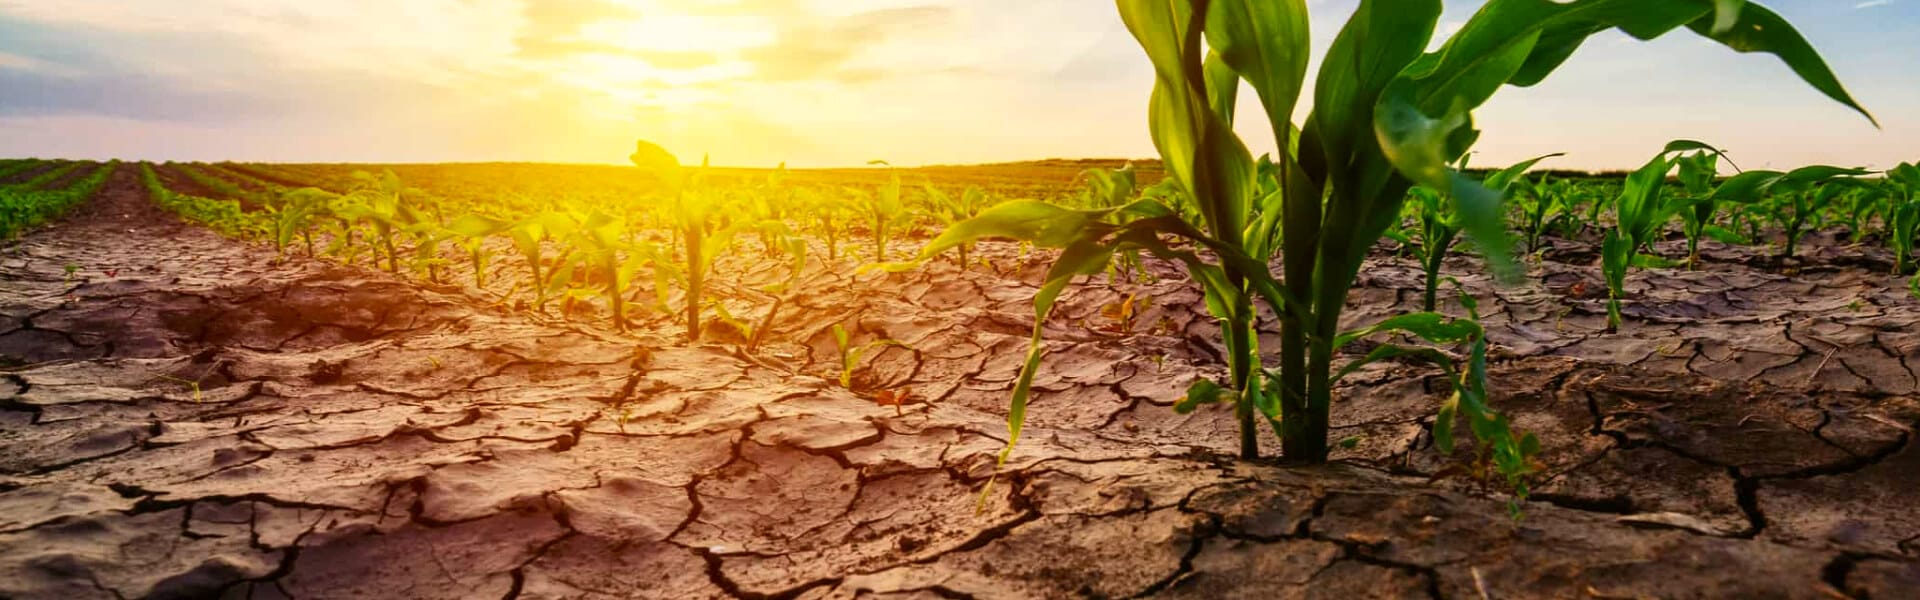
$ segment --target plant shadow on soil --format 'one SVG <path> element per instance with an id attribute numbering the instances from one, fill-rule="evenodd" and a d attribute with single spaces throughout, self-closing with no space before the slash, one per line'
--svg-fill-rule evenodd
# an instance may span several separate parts
<path id="1" fill-rule="evenodd" d="M 1377 364 L 1340 388 L 1334 436 L 1358 439 L 1328 466 L 1300 468 L 1234 460 L 1233 416 L 1220 409 L 1178 415 L 1168 408 L 1194 376 L 1218 375 L 1216 332 L 1195 290 L 1167 266 L 1148 263 L 1160 280 L 1071 290 L 1049 325 L 1049 353 L 1024 438 L 982 506 L 975 503 L 1004 441 L 1004 403 L 1024 350 L 1039 262 L 1022 262 L 1011 246 L 982 246 L 1006 275 L 936 263 L 921 272 L 849 279 L 822 273 L 787 313 L 763 356 L 745 356 L 730 346 L 673 344 L 669 317 L 645 318 L 634 335 L 512 313 L 458 287 L 413 285 L 376 271 L 299 258 L 277 266 L 270 253 L 186 226 L 153 208 L 126 167 L 90 205 L 0 251 L 0 353 L 17 361 L 0 370 L 0 597 L 456 598 L 949 597 L 1587 597 L 1896 598 L 1920 595 L 1920 450 L 1914 442 L 1920 309 L 1872 250 L 1815 242 L 1797 276 L 1772 274 L 1746 249 L 1710 246 L 1707 270 L 1635 274 L 1625 328 L 1607 335 L 1597 269 L 1553 260 L 1592 251 L 1566 239 L 1514 289 L 1465 275 L 1494 341 L 1494 406 L 1543 438 L 1545 467 L 1520 520 L 1511 519 L 1500 487 L 1447 476 L 1474 451 L 1438 456 L 1428 434 L 1443 380 L 1420 364 Z M 1364 272 L 1347 314 L 1356 324 L 1407 310 L 1419 300 L 1419 267 L 1380 253 Z M 912 394 L 907 406 L 884 406 L 833 385 L 836 322 L 861 338 L 904 342 L 875 352 L 860 380 Z M 1135 334 L 1102 332 L 1100 308 L 1132 293 L 1154 299 Z M 737 257 L 720 269 L 745 287 L 780 270 Z M 1455 275 L 1475 272 L 1464 258 L 1446 267 Z"/>

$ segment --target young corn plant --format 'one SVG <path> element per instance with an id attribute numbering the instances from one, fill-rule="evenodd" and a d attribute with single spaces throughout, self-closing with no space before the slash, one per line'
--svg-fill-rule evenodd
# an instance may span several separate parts
<path id="1" fill-rule="evenodd" d="M 1703 237 L 1727 237 L 1723 230 L 1718 231 L 1714 223 L 1718 204 L 1713 195 L 1719 160 L 1725 154 L 1717 151 L 1686 154 L 1677 159 L 1678 177 L 1689 204 L 1680 212 L 1683 222 L 1682 229 L 1687 241 L 1687 269 L 1697 271 L 1699 259 L 1699 243 Z"/>
<path id="2" fill-rule="evenodd" d="M 571 227 L 572 235 L 566 239 L 568 245 L 579 250 L 578 256 L 601 283 L 596 293 L 604 294 L 615 329 L 624 332 L 630 328 L 626 299 L 636 273 L 647 264 L 660 262 L 658 249 L 649 242 L 628 242 L 624 233 L 630 230 L 627 223 L 602 211 L 595 210 L 585 215 L 574 215 L 575 226 Z"/>
<path id="3" fill-rule="evenodd" d="M 315 228 L 315 218 L 324 215 L 337 196 L 316 188 L 303 188 L 282 193 L 275 204 L 266 208 L 269 215 L 267 221 L 276 250 L 276 256 L 284 256 L 287 247 L 292 244 L 296 235 L 302 239 L 308 257 L 315 256 L 312 234 Z"/>
<path id="4" fill-rule="evenodd" d="M 447 230 L 436 204 L 421 205 L 434 200 L 423 198 L 419 200 L 403 200 L 397 207 L 394 216 L 397 229 L 411 240 L 412 251 L 408 263 L 409 271 L 418 277 L 424 274 L 429 282 L 437 284 L 441 282 L 440 269 L 448 263 L 440 254 L 441 244 L 453 237 Z"/>
<path id="5" fill-rule="evenodd" d="M 493 236 L 509 230 L 514 226 L 511 222 L 474 213 L 467 213 L 456 218 L 444 225 L 444 234 L 455 240 L 455 244 L 467 254 L 469 265 L 473 272 L 473 281 L 476 288 L 485 289 L 488 282 L 488 270 L 492 261 L 493 251 L 486 246 L 486 242 Z"/>
<path id="6" fill-rule="evenodd" d="M 1538 254 L 1542 249 L 1542 238 L 1561 221 L 1569 218 L 1573 208 L 1569 203 L 1572 196 L 1568 193 L 1569 181 L 1556 179 L 1542 178 L 1538 183 L 1521 177 L 1515 180 L 1511 188 L 1510 198 L 1517 200 L 1521 211 L 1521 226 L 1525 239 L 1525 247 L 1530 254 Z"/>
<path id="7" fill-rule="evenodd" d="M 665 193 L 672 199 L 667 205 L 674 226 L 684 244 L 684 263 L 675 269 L 666 266 L 666 261 L 656 262 L 656 270 L 667 269 L 686 282 L 685 310 L 688 342 L 696 342 L 700 340 L 702 296 L 705 288 L 705 278 L 718 254 L 731 245 L 737 227 L 714 227 L 714 204 L 701 187 L 706 165 L 704 161 L 699 171 L 688 173 L 673 155 L 657 145 L 642 140 L 637 142 L 637 149 L 629 160 L 664 186 Z"/>
<path id="8" fill-rule="evenodd" d="M 1158 199 L 1137 200 L 1119 208 L 1075 210 L 1030 200 L 1003 203 L 943 233 L 920 252 L 922 261 L 958 244 L 988 237 L 1014 238 L 1061 251 L 1035 298 L 1034 337 L 1010 401 L 1008 454 L 1020 436 L 1034 375 L 1045 349 L 1040 338 L 1056 298 L 1076 277 L 1100 272 L 1117 251 L 1141 250 L 1179 261 L 1204 289 L 1209 313 L 1221 320 L 1230 380 L 1193 386 L 1188 400 L 1233 403 L 1244 457 L 1259 456 L 1255 415 L 1264 415 L 1280 437 L 1284 457 L 1305 462 L 1326 461 L 1334 382 L 1355 364 L 1391 355 L 1438 355 L 1438 350 L 1389 344 L 1336 371 L 1335 352 L 1357 336 L 1407 332 L 1439 344 L 1485 345 L 1472 321 L 1416 312 L 1351 332 L 1339 329 L 1344 303 L 1369 250 L 1401 213 L 1408 189 L 1416 183 L 1448 192 L 1465 233 L 1475 238 L 1497 272 L 1511 274 L 1497 193 L 1449 168 L 1477 138 L 1468 114 L 1504 85 L 1530 86 L 1543 80 L 1593 34 L 1616 28 L 1646 40 L 1683 27 L 1739 51 L 1765 51 L 1783 58 L 1802 78 L 1833 99 L 1858 108 L 1807 43 L 1782 18 L 1756 4 L 1706 0 L 1495 0 L 1486 4 L 1434 52 L 1426 53 L 1441 13 L 1441 0 L 1363 0 L 1332 43 L 1316 80 L 1312 110 L 1302 124 L 1291 120 L 1303 87 L 1309 51 L 1306 0 L 1118 0 L 1120 14 L 1158 75 L 1149 106 L 1152 137 L 1170 177 L 1199 218 L 1190 221 Z M 1531 470 L 1532 437 L 1512 434 L 1508 421 L 1484 403 L 1484 353 L 1472 352 L 1443 414 L 1464 413 L 1502 474 L 1517 479 Z M 1242 81 L 1256 91 L 1279 150 L 1267 186 L 1231 123 Z M 1277 371 L 1268 369 L 1255 343 L 1255 300 L 1266 304 L 1281 325 Z M 1451 431 L 1436 426 L 1436 446 L 1451 452 Z M 1283 260 L 1281 276 L 1270 275 L 1266 262 L 1277 254 Z"/>
<path id="9" fill-rule="evenodd" d="M 1888 241 L 1896 256 L 1894 271 L 1895 276 L 1905 274 L 1912 266 L 1916 238 L 1920 238 L 1920 168 L 1911 163 L 1903 163 L 1885 173 L 1885 183 L 1889 200 L 1887 231 Z"/>
<path id="10" fill-rule="evenodd" d="M 969 186 L 958 196 L 953 196 L 928 183 L 923 187 L 926 198 L 926 210 L 935 222 L 940 224 L 945 228 L 949 228 L 974 217 L 987 206 L 985 192 L 976 186 Z M 956 247 L 958 265 L 963 271 L 968 267 L 971 244 L 962 244 Z"/>
<path id="11" fill-rule="evenodd" d="M 1432 312 L 1436 309 L 1437 292 L 1440 279 L 1439 271 L 1462 229 L 1459 213 L 1448 209 L 1449 202 L 1444 193 L 1422 186 L 1416 186 L 1409 191 L 1420 226 L 1420 241 L 1418 248 L 1424 273 L 1423 311 Z M 1486 179 L 1485 184 L 1489 189 L 1504 193 L 1518 177 L 1540 161 L 1560 154 L 1552 154 L 1531 159 L 1494 173 Z M 1466 168 L 1463 160 L 1459 169 Z"/>
<path id="12" fill-rule="evenodd" d="M 1856 178 L 1869 173 L 1864 169 L 1814 165 L 1785 172 L 1758 170 L 1744 172 L 1723 182 L 1713 196 L 1718 200 L 1730 200 L 1755 206 L 1778 225 L 1785 239 L 1780 258 L 1793 258 L 1799 241 L 1827 208 L 1838 196 L 1864 186 Z"/>
<path id="13" fill-rule="evenodd" d="M 1424 274 L 1424 286 L 1421 310 L 1431 312 L 1436 309 L 1436 294 L 1440 276 L 1439 272 L 1450 249 L 1459 235 L 1461 227 L 1457 219 L 1457 214 L 1446 206 L 1448 201 L 1439 191 L 1417 186 L 1409 190 L 1418 223 L 1419 243 L 1415 246 Z"/>
<path id="14" fill-rule="evenodd" d="M 335 212 L 345 219 L 370 226 L 374 237 L 368 242 L 375 245 L 375 261 L 378 262 L 379 253 L 384 252 L 387 260 L 387 270 L 391 273 L 399 273 L 399 256 L 394 242 L 400 223 L 400 211 L 402 187 L 398 177 L 391 171 L 385 171 L 378 177 L 361 171 L 354 174 L 355 187 Z"/>
<path id="15" fill-rule="evenodd" d="M 556 275 L 568 264 L 563 253 L 561 260 L 555 260 L 552 267 L 546 267 L 545 246 L 549 240 L 566 238 L 571 232 L 573 224 L 565 215 L 552 211 L 543 211 L 513 224 L 506 229 L 508 236 L 529 270 L 530 277 L 528 286 L 534 296 L 532 307 L 537 311 L 543 310 L 549 300 L 550 290 L 554 287 L 551 282 L 565 279 Z"/>
<path id="16" fill-rule="evenodd" d="M 766 312 L 758 321 L 752 322 L 736 317 L 727 310 L 724 302 L 715 302 L 713 307 L 723 323 L 733 328 L 746 341 L 742 349 L 749 354 L 754 353 L 764 341 L 779 313 L 797 288 L 807 263 L 808 247 L 805 238 L 798 236 L 781 225 L 766 242 L 785 254 L 789 260 L 788 273 L 785 279 L 762 287 L 760 291 L 772 297 L 773 301 Z"/>
<path id="17" fill-rule="evenodd" d="M 864 209 L 867 222 L 874 244 L 873 263 L 885 262 L 887 247 L 896 228 L 906 225 L 913 216 L 903 202 L 901 194 L 901 181 L 898 173 L 891 173 L 887 183 L 880 186 L 874 193 L 865 196 Z M 878 164 L 885 164 L 884 161 L 873 161 Z"/>
<path id="18" fill-rule="evenodd" d="M 1137 187 L 1137 173 L 1129 162 L 1120 169 L 1110 170 L 1096 168 L 1084 170 L 1080 176 L 1086 180 L 1086 186 L 1079 198 L 1079 207 L 1085 209 L 1116 209 L 1124 206 L 1133 200 Z M 1117 264 L 1109 266 L 1109 275 L 1114 278 L 1124 275 L 1142 272 L 1139 254 L 1135 252 L 1116 253 Z"/>
<path id="19" fill-rule="evenodd" d="M 1848 243 L 1857 244 L 1864 241 L 1873 222 L 1877 219 L 1884 223 L 1890 218 L 1889 212 L 1891 196 L 1887 185 L 1861 185 L 1852 192 L 1842 196 L 1843 205 L 1837 207 L 1835 221 L 1846 226 L 1848 233 Z"/>
<path id="20" fill-rule="evenodd" d="M 848 332 L 841 325 L 836 323 L 830 329 L 838 350 L 839 365 L 838 381 L 842 388 L 852 390 L 854 386 L 853 378 L 864 358 L 876 350 L 892 346 L 907 347 L 904 343 L 890 339 L 879 339 L 860 344 L 853 343 Z"/>
<path id="21" fill-rule="evenodd" d="M 810 224 L 822 239 L 826 250 L 826 260 L 829 264 L 838 262 L 840 255 L 839 249 L 847 226 L 848 218 L 846 204 L 816 190 L 805 190 L 798 195 L 805 200 L 801 203 L 813 218 Z"/>
<path id="22" fill-rule="evenodd" d="M 1630 174 L 1623 185 L 1621 194 L 1613 203 L 1615 223 L 1602 241 L 1602 272 L 1608 286 L 1607 331 L 1616 331 L 1622 322 L 1620 310 L 1627 275 L 1630 267 L 1662 264 L 1664 259 L 1644 254 L 1643 250 L 1660 235 L 1675 216 L 1695 205 L 1689 198 L 1667 196 L 1666 179 L 1676 166 L 1713 164 L 1698 157 L 1719 155 L 1719 151 L 1705 144 L 1689 140 L 1674 140 L 1645 165 Z"/>
<path id="23" fill-rule="evenodd" d="M 1128 163 L 1119 169 L 1110 170 L 1097 168 L 1084 170 L 1080 176 L 1085 179 L 1086 187 L 1081 193 L 1079 200 L 1079 208 L 1117 208 L 1125 205 L 1133 199 L 1137 185 L 1137 176 L 1132 164 Z"/>

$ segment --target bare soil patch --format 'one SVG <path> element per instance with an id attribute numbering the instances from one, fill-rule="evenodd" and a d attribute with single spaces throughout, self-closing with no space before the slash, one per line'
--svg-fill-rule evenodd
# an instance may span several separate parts
<path id="1" fill-rule="evenodd" d="M 1149 264 L 1159 281 L 1078 288 L 1063 298 L 1024 439 L 983 504 L 975 504 L 1004 440 L 1004 403 L 1026 346 L 1030 296 L 1046 263 L 1003 246 L 982 246 L 1001 273 L 937 263 L 921 272 L 854 279 L 821 269 L 759 357 L 724 344 L 685 346 L 664 314 L 629 336 L 492 307 L 478 290 L 410 284 L 376 271 L 299 258 L 275 265 L 271 252 L 222 239 L 152 208 L 131 169 L 118 170 L 97 200 L 0 253 L 0 434 L 0 596 L 22 598 L 200 597 L 841 598 L 864 597 L 1903 598 L 1920 588 L 1920 405 L 1914 368 L 1920 311 L 1894 278 L 1850 265 L 1868 250 L 1822 245 L 1793 277 L 1718 258 L 1707 271 L 1634 274 L 1626 328 L 1605 334 L 1603 299 L 1574 289 L 1603 290 L 1593 265 L 1545 261 L 1516 289 L 1464 275 L 1493 333 L 1495 406 L 1544 438 L 1548 471 L 1516 521 L 1498 487 L 1445 474 L 1472 455 L 1437 456 L 1429 432 L 1442 381 L 1422 365 L 1382 363 L 1351 378 L 1338 394 L 1338 436 L 1357 440 L 1330 465 L 1308 468 L 1234 460 L 1233 416 L 1217 409 L 1179 415 L 1169 409 L 1192 377 L 1222 370 L 1199 293 L 1166 265 Z M 1358 323 L 1406 309 L 1419 299 L 1418 267 L 1382 254 L 1366 270 L 1348 317 Z M 909 390 L 906 406 L 884 406 L 832 383 L 833 325 L 906 344 L 877 352 L 854 387 Z M 1099 308 L 1131 292 L 1154 299 L 1134 334 L 1104 331 Z M 738 251 L 719 271 L 742 290 L 785 274 Z"/>

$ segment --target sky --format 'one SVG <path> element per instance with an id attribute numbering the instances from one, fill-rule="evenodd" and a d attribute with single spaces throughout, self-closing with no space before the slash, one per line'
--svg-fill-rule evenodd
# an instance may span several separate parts
<path id="1" fill-rule="evenodd" d="M 706 154 L 719 166 L 845 166 L 882 158 L 896 165 L 979 163 L 1057 157 L 1152 157 L 1145 112 L 1153 71 L 1108 1 L 1090 0 L 0 0 L 0 156 L 299 162 L 530 161 L 620 163 L 641 137 L 659 143 L 691 164 Z M 1738 55 L 1683 30 L 1648 43 L 1603 33 L 1539 87 L 1505 88 L 1475 114 L 1482 130 L 1473 163 L 1485 167 L 1564 150 L 1559 168 L 1632 168 L 1673 138 L 1697 139 L 1723 147 L 1741 168 L 1787 168 L 1817 163 L 1883 168 L 1920 159 L 1920 0 L 1774 0 L 1768 3 L 1813 42 L 1857 99 L 1878 117 L 1881 128 L 1810 89 L 1770 55 Z M 1322 52 L 1358 0 L 1310 0 L 1315 55 Z M 1274 145 L 1249 91 L 1236 125 L 1256 153 Z M 1441 33 L 1458 29 L 1480 2 L 1448 0 Z"/>

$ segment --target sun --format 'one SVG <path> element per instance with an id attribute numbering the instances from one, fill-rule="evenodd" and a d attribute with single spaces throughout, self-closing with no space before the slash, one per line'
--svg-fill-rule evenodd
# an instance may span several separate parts
<path id="1" fill-rule="evenodd" d="M 772 18 L 752 15 L 723 15 L 679 14 L 657 11 L 631 19 L 603 21 L 585 25 L 579 33 L 583 40 L 605 44 L 631 51 L 727 53 L 773 44 L 777 37 L 777 25 Z"/>
<path id="2" fill-rule="evenodd" d="M 778 36 L 777 22 L 769 16 L 749 14 L 692 14 L 661 3 L 645 3 L 634 6 L 635 14 L 626 18 L 602 20 L 583 25 L 570 40 L 586 50 L 572 54 L 551 69 L 553 78 L 594 92 L 604 100 L 620 105 L 675 109 L 689 108 L 717 98 L 727 83 L 748 80 L 756 74 L 752 63 L 741 56 L 746 52 L 774 44 Z"/>

